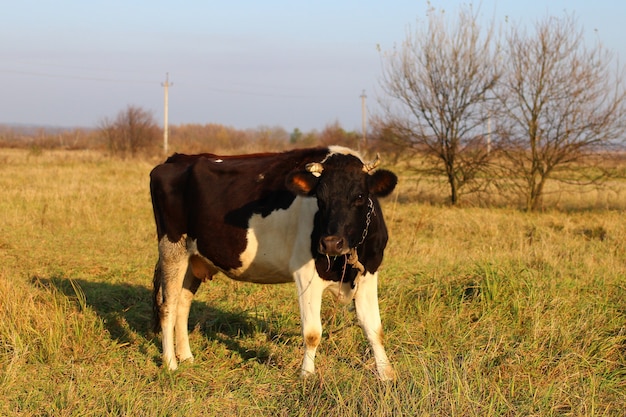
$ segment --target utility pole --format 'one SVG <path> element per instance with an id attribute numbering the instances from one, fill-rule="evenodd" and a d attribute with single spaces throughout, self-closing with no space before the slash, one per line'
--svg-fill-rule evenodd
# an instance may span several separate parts
<path id="1" fill-rule="evenodd" d="M 367 147 L 366 131 L 367 127 L 366 118 L 366 97 L 365 90 L 363 90 L 361 95 L 362 113 L 362 148 L 365 150 Z"/>
<path id="2" fill-rule="evenodd" d="M 163 147 L 165 156 L 169 155 L 168 154 L 168 129 L 169 131 L 168 124 L 168 90 L 169 86 L 173 85 L 173 83 L 169 83 L 169 73 L 166 73 L 166 78 L 165 83 L 160 83 L 164 88 L 164 136 Z"/>

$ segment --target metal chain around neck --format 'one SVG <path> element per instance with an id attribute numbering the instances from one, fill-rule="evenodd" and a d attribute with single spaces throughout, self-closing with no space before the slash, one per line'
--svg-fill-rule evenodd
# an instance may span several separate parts
<path id="1" fill-rule="evenodd" d="M 362 233 L 362 236 L 360 242 L 355 246 L 359 246 L 364 243 L 365 240 L 368 234 L 370 223 L 371 225 L 371 220 L 373 215 L 375 215 L 375 211 L 373 202 L 371 198 L 368 198 L 368 211 L 366 217 L 366 224 L 364 229 Z"/>

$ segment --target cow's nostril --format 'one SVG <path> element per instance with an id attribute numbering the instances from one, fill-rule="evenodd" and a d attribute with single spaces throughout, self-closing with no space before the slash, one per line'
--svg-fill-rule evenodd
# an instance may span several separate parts
<path id="1" fill-rule="evenodd" d="M 335 236 L 327 236 L 320 239 L 320 252 L 324 254 L 331 255 L 341 255 L 345 253 L 346 243 L 345 239 L 341 237 Z"/>

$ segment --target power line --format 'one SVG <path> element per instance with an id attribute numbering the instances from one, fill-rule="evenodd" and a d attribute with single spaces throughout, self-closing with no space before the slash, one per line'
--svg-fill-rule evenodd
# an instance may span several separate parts
<path id="1" fill-rule="evenodd" d="M 311 97 L 310 95 L 296 94 L 270 93 L 259 93 L 250 91 L 246 91 L 234 89 L 230 89 L 211 87 L 205 86 L 204 89 L 209 91 L 228 94 L 236 94 L 250 96 L 266 97 L 285 98 L 296 98 L 307 99 Z"/>
<path id="2" fill-rule="evenodd" d="M 17 70 L 0 69 L 0 73 L 33 76 L 49 78 L 62 79 L 66 79 L 86 81 L 98 81 L 102 82 L 125 83 L 148 84 L 153 84 L 156 82 L 141 80 L 119 79 L 99 77 L 82 76 L 72 75 L 53 74 L 40 72 Z"/>
<path id="3" fill-rule="evenodd" d="M 126 84 L 135 84 L 154 85 L 159 81 L 150 81 L 135 79 L 104 77 L 84 75 L 62 74 L 40 71 L 19 70 L 3 68 L 0 68 L 0 73 L 56 79 L 61 79 L 83 81 L 91 81 Z M 200 83 L 194 83 L 194 89 L 200 87 L 205 90 L 217 93 L 242 95 L 246 96 L 279 98 L 290 99 L 308 99 L 319 96 L 313 94 L 270 92 L 257 92 L 250 89 L 230 88 L 216 87 L 208 85 L 202 85 L 201 81 Z M 88 68 L 59 65 L 53 65 L 59 68 L 76 69 L 88 69 Z M 26 62 L 25 65 L 32 65 Z"/>
<path id="4" fill-rule="evenodd" d="M 121 79 L 98 77 L 74 75 L 53 74 L 49 73 L 31 71 L 0 69 L 0 73 L 21 75 L 41 77 L 57 79 L 63 79 L 85 81 L 92 81 L 131 84 L 155 84 L 156 82 L 143 80 Z M 245 96 L 268 97 L 291 99 L 306 99 L 311 98 L 311 95 L 301 94 L 276 93 L 262 92 L 256 92 L 248 90 L 243 90 L 204 86 L 203 89 L 217 93 L 245 95 Z"/>

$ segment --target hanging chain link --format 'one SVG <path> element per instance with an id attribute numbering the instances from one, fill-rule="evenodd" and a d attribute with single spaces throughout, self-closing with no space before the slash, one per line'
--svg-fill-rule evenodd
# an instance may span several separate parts
<path id="1" fill-rule="evenodd" d="M 366 225 L 362 233 L 362 237 L 360 241 L 357 245 L 358 246 L 359 246 L 364 243 L 365 240 L 367 236 L 372 217 L 375 213 L 374 206 L 373 202 L 371 198 L 368 198 L 368 211 L 366 217 Z"/>

